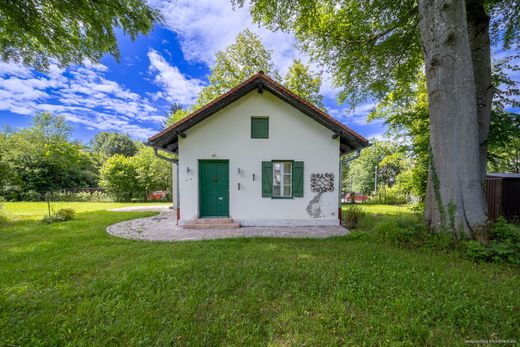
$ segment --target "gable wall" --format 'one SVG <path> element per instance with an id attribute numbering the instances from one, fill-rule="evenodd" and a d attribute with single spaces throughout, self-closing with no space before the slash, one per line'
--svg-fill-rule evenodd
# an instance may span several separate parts
<path id="1" fill-rule="evenodd" d="M 181 224 L 197 218 L 199 213 L 198 190 L 198 159 L 228 159 L 230 172 L 230 217 L 241 221 L 243 225 L 311 225 L 338 224 L 337 210 L 338 206 L 339 139 L 332 139 L 332 132 L 291 106 L 266 91 L 262 94 L 253 91 L 190 129 L 186 132 L 187 138 L 179 137 L 179 156 Z M 261 161 L 284 160 L 304 161 L 304 198 L 282 199 L 262 198 Z M 334 173 L 334 191 L 318 194 L 310 190 L 310 173 Z M 269 116 L 269 139 L 250 139 L 250 116 Z M 242 173 L 237 173 L 239 167 Z M 241 187 L 238 191 L 238 182 Z"/>

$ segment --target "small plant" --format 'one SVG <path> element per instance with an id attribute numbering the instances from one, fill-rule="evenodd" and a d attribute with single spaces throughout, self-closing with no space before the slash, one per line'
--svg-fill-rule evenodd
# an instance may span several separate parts
<path id="1" fill-rule="evenodd" d="M 73 209 L 69 208 L 64 208 L 43 217 L 41 221 L 43 223 L 48 224 L 70 220 L 74 218 L 75 212 Z"/>
<path id="2" fill-rule="evenodd" d="M 361 207 L 353 205 L 349 205 L 344 212 L 343 223 L 344 226 L 349 229 L 353 229 L 358 228 L 360 220 L 364 217 L 365 213 Z"/>
<path id="3" fill-rule="evenodd" d="M 464 243 L 466 255 L 476 261 L 508 262 L 513 264 L 520 265 L 520 228 L 518 225 L 512 224 L 501 218 L 489 229 L 489 233 L 491 240 L 490 242 L 486 244 L 475 240 L 468 241 Z"/>

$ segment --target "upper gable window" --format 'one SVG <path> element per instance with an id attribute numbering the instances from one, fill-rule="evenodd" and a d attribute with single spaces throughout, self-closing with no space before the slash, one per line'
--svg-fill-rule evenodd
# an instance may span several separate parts
<path id="1" fill-rule="evenodd" d="M 269 138 L 269 118 L 265 117 L 251 117 L 251 138 L 256 139 L 265 139 Z"/>

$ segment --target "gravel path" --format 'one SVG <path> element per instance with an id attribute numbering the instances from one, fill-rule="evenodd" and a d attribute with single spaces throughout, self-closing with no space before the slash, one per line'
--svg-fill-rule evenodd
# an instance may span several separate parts
<path id="1" fill-rule="evenodd" d="M 155 216 L 131 220 L 114 224 L 107 228 L 107 232 L 115 236 L 129 239 L 133 239 L 155 241 L 176 241 L 199 240 L 231 238 L 250 237 L 272 237 L 295 238 L 324 238 L 334 236 L 339 236 L 347 234 L 347 229 L 339 226 L 285 227 L 244 227 L 237 229 L 184 229 L 176 225 L 174 212 L 167 209 L 162 209 L 159 215 Z"/>

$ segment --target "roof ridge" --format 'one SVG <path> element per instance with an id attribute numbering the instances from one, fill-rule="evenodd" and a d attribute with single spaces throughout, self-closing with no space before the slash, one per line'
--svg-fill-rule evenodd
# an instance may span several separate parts
<path id="1" fill-rule="evenodd" d="M 239 90 L 255 80 L 260 79 L 267 83 L 272 88 L 283 94 L 284 93 L 289 97 L 299 102 L 328 121 L 333 123 L 362 142 L 368 144 L 368 140 L 347 126 L 331 116 L 306 99 L 297 95 L 287 88 L 260 70 L 260 71 L 250 77 L 221 95 L 217 97 L 208 103 L 198 108 L 182 119 L 174 123 L 148 139 L 149 142 L 153 142 L 162 136 L 174 130 L 178 127 L 194 118 L 198 115 Z"/>

